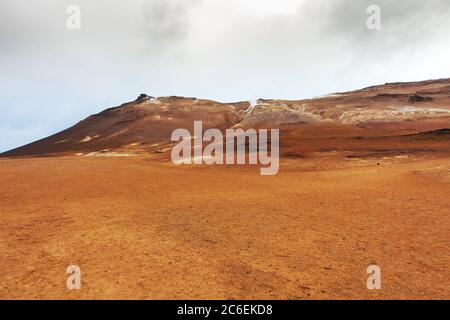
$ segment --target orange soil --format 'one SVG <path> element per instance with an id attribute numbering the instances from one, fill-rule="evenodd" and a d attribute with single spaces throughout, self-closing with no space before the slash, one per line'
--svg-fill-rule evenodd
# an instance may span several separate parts
<path id="1" fill-rule="evenodd" d="M 449 252 L 450 234 L 450 158 L 405 160 L 382 163 L 335 160 L 336 164 L 326 164 L 326 170 L 307 169 L 308 161 L 283 160 L 278 176 L 260 177 L 258 167 L 179 167 L 142 158 L 69 158 L 0 159 L 0 298 L 99 299 L 108 298 L 141 299 L 193 298 L 224 299 L 297 299 L 448 298 L 450 294 Z M 377 291 L 366 290 L 366 268 L 371 264 L 378 264 L 382 271 L 382 289 Z M 72 264 L 80 266 L 82 274 L 82 290 L 67 290 L 66 285 L 66 267 Z"/>

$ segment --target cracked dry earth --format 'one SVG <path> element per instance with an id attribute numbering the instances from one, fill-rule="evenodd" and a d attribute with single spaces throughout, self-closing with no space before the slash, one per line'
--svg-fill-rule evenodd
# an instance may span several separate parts
<path id="1" fill-rule="evenodd" d="M 0 299 L 45 299 L 265 299 L 425 299 L 448 298 L 450 294 L 450 282 L 448 246 L 450 242 L 450 160 L 449 156 L 432 159 L 411 159 L 380 165 L 369 163 L 305 170 L 294 161 L 282 160 L 279 175 L 263 178 L 255 167 L 180 167 L 144 158 L 87 158 L 81 157 L 0 159 Z M 68 290 L 66 286 L 66 269 L 72 263 L 82 268 L 82 290 Z M 372 291 L 366 289 L 367 267 L 372 264 L 380 265 L 382 274 L 382 290 Z"/>

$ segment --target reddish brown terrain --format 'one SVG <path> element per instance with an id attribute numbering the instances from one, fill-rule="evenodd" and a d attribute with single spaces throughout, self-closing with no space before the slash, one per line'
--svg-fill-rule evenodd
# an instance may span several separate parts
<path id="1" fill-rule="evenodd" d="M 434 299 L 450 297 L 449 246 L 450 240 L 450 79 L 389 84 L 307 100 L 259 100 L 254 105 L 247 102 L 223 103 L 192 98 L 171 97 L 153 98 L 142 94 L 137 100 L 99 113 L 58 134 L 3 154 L 0 163 L 0 298 L 39 298 L 62 299 L 94 298 L 157 299 L 191 298 L 206 299 L 360 299 Z M 273 176 L 260 176 L 258 166 L 175 166 L 170 160 L 172 130 L 179 128 L 192 129 L 194 120 L 202 120 L 205 128 L 280 128 L 280 172 Z M 367 267 L 372 264 L 380 265 L 382 272 L 382 289 L 373 291 L 366 289 Z M 72 264 L 78 265 L 82 272 L 82 290 L 68 290 L 66 268 Z"/>

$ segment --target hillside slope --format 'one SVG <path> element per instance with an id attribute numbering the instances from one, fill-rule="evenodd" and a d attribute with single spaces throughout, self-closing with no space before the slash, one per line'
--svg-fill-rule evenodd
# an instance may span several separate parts
<path id="1" fill-rule="evenodd" d="M 280 128 L 282 135 L 282 155 L 297 154 L 304 154 L 311 151 L 352 149 L 352 145 L 358 145 L 370 138 L 369 142 L 373 143 L 375 137 L 387 141 L 384 147 L 393 143 L 405 143 L 404 137 L 400 142 L 396 137 L 405 135 L 416 142 L 416 137 L 410 135 L 431 131 L 450 128 L 450 79 L 443 79 L 419 82 L 387 84 L 344 93 L 338 93 L 318 98 L 302 100 L 273 100 L 261 99 L 253 103 L 248 102 L 224 103 L 208 100 L 172 96 L 156 98 L 142 94 L 135 100 L 91 116 L 68 129 L 49 137 L 1 154 L 8 157 L 53 155 L 135 155 L 166 154 L 173 144 L 169 141 L 172 131 L 178 128 L 192 129 L 194 120 L 203 120 L 203 129 L 214 128 L 224 130 L 228 128 Z M 311 139 L 316 140 L 312 145 L 307 144 Z M 444 134 L 445 143 L 444 147 L 449 143 Z"/>

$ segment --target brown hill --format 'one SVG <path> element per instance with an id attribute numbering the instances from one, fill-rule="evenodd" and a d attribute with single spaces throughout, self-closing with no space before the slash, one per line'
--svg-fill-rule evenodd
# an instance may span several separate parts
<path id="1" fill-rule="evenodd" d="M 1 154 L 8 157 L 73 155 L 82 156 L 104 155 L 109 156 L 154 155 L 166 156 L 171 148 L 170 138 L 172 131 L 178 128 L 192 129 L 194 120 L 202 120 L 204 129 L 213 128 L 225 129 L 233 127 L 250 128 L 281 128 L 281 154 L 285 156 L 303 156 L 316 152 L 344 151 L 348 153 L 370 149 L 374 144 L 379 149 L 400 149 L 406 146 L 410 149 L 424 148 L 423 140 L 427 137 L 435 142 L 425 148 L 448 151 L 448 141 L 444 139 L 436 142 L 432 135 L 422 135 L 420 140 L 411 135 L 450 127 L 450 78 L 420 82 L 402 83 L 393 83 L 305 100 L 269 100 L 261 99 L 254 103 L 246 102 L 224 103 L 208 100 L 172 96 L 156 98 L 142 94 L 136 100 L 91 116 L 68 129 L 49 137 Z M 406 136 L 399 140 L 399 136 Z"/>

